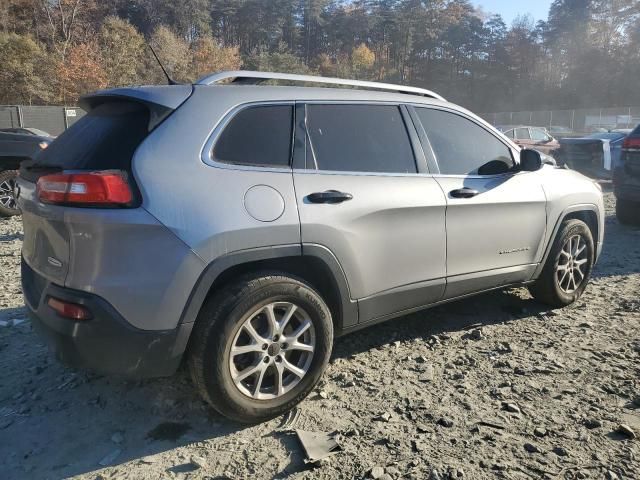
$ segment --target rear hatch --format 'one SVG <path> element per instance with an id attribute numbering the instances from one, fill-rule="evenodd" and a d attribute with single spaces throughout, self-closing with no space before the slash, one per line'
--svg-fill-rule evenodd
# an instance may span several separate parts
<path id="1" fill-rule="evenodd" d="M 563 138 L 559 140 L 560 146 L 556 152 L 556 156 L 562 163 L 567 165 L 571 168 L 591 177 L 598 178 L 608 176 L 609 173 L 607 168 L 605 154 L 606 144 L 601 139 L 589 138 Z"/>
<path id="2" fill-rule="evenodd" d="M 22 163 L 18 182 L 19 190 L 18 203 L 23 213 L 24 237 L 22 253 L 25 262 L 32 270 L 58 285 L 65 285 L 73 255 L 73 243 L 72 232 L 83 231 L 70 225 L 71 211 L 94 208 L 118 210 L 135 208 L 140 205 L 141 199 L 132 171 L 132 160 L 136 150 L 152 130 L 191 94 L 191 86 L 174 86 L 170 87 L 143 87 L 136 89 L 118 89 L 98 93 L 84 98 L 81 106 L 89 112 L 32 160 Z M 131 194 L 122 202 L 103 202 L 99 196 L 92 201 L 83 201 L 82 196 L 95 177 L 100 183 L 106 178 L 116 178 Z M 84 183 L 66 180 L 79 178 L 91 180 Z M 84 221 L 91 221 L 91 215 L 83 215 Z M 99 239 L 95 239 L 95 249 L 100 249 Z"/>

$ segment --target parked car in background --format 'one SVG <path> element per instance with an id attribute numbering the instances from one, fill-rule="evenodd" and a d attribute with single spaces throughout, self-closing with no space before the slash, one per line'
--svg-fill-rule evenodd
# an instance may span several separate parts
<path id="1" fill-rule="evenodd" d="M 616 212 L 618 220 L 624 224 L 640 225 L 640 124 L 629 135 L 624 138 L 622 145 L 621 154 L 618 162 L 614 163 L 613 178 L 614 193 L 616 198 Z"/>
<path id="2" fill-rule="evenodd" d="M 580 134 L 575 132 L 575 131 L 568 127 L 556 125 L 553 125 L 546 128 L 546 131 L 552 136 L 557 139 L 559 138 L 580 136 Z"/>
<path id="3" fill-rule="evenodd" d="M 582 137 L 560 139 L 560 147 L 556 154 L 557 161 L 590 177 L 606 179 L 611 178 L 614 166 L 619 162 L 624 139 L 627 135 L 621 132 L 601 132 Z"/>
<path id="4" fill-rule="evenodd" d="M 14 127 L 10 128 L 4 128 L 0 129 L 0 133 L 15 133 L 22 134 L 39 136 L 40 137 L 55 138 L 47 132 L 36 128 L 30 127 Z"/>
<path id="5" fill-rule="evenodd" d="M 539 151 L 522 149 L 477 116 L 430 91 L 413 87 L 266 72 L 224 72 L 203 77 L 197 84 L 125 88 L 97 92 L 81 100 L 88 113 L 65 132 L 35 161 L 21 164 L 18 201 L 23 210 L 22 287 L 32 323 L 65 361 L 76 366 L 136 377 L 171 375 L 185 359 L 197 389 L 214 408 L 231 418 L 250 423 L 270 419 L 291 409 L 316 387 L 330 358 L 334 337 L 428 307 L 492 289 L 525 284 L 537 300 L 558 308 L 580 299 L 603 244 L 605 208 L 599 185 L 577 172 L 544 164 Z M 263 81 L 356 86 L 361 89 L 260 86 Z"/>
<path id="6" fill-rule="evenodd" d="M 503 132 L 508 138 L 512 139 L 515 143 L 524 148 L 529 148 L 537 150 L 550 156 L 559 146 L 557 140 L 547 133 L 547 131 L 542 127 L 519 126 L 507 130 Z"/>
<path id="7" fill-rule="evenodd" d="M 16 203 L 14 193 L 17 171 L 22 161 L 32 159 L 42 150 L 48 147 L 54 138 L 47 133 L 37 129 L 27 128 L 6 128 L 0 130 L 0 215 L 5 217 L 21 213 Z"/>

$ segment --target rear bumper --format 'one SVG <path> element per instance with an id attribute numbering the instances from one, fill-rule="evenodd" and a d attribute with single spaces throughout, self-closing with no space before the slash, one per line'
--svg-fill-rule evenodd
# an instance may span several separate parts
<path id="1" fill-rule="evenodd" d="M 150 331 L 137 329 L 128 322 L 105 300 L 95 295 L 61 287 L 49 282 L 30 268 L 23 259 L 22 264 L 22 285 L 26 304 L 34 329 L 44 338 L 59 360 L 70 366 L 110 374 L 116 374 L 136 378 L 164 376 L 173 374 L 180 364 L 193 324 L 181 324 L 174 330 Z M 81 321 L 76 321 L 61 317 L 46 303 L 50 296 L 87 307 L 92 313 L 92 319 Z"/>

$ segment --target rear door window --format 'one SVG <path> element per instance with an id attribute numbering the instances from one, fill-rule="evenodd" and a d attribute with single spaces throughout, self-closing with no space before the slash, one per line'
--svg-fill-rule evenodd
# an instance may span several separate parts
<path id="1" fill-rule="evenodd" d="M 230 120 L 217 140 L 213 149 L 212 156 L 215 161 L 243 165 L 286 167 L 290 164 L 293 129 L 293 105 L 265 105 L 245 108 L 239 112 Z"/>
<path id="2" fill-rule="evenodd" d="M 531 137 L 531 139 L 537 142 L 545 142 L 549 140 L 549 136 L 541 129 L 533 128 L 534 129 L 530 129 Z"/>
<path id="3" fill-rule="evenodd" d="M 40 152 L 35 160 L 40 165 L 80 170 L 87 169 L 95 170 L 114 169 L 129 170 L 134 152 L 148 134 L 149 118 L 148 107 L 134 102 L 116 101 L 101 104 L 93 109 L 60 135 L 45 149 Z"/>
<path id="4" fill-rule="evenodd" d="M 313 158 L 307 161 L 307 165 L 312 164 L 319 170 L 382 173 L 417 173 L 417 168 L 409 136 L 399 107 L 395 105 L 375 105 L 309 104 L 307 108 L 307 127 L 310 139 L 310 148 L 306 155 Z"/>
<path id="5" fill-rule="evenodd" d="M 415 110 L 424 128 L 442 174 L 459 175 L 477 174 L 479 168 L 489 162 L 495 160 L 501 161 L 512 167 L 514 163 L 512 158 L 510 149 L 495 136 L 476 123 L 460 115 L 454 113 L 436 109 L 415 107 Z"/>
<path id="6" fill-rule="evenodd" d="M 518 140 L 529 140 L 531 139 L 528 128 L 519 128 L 515 130 L 515 138 Z"/>

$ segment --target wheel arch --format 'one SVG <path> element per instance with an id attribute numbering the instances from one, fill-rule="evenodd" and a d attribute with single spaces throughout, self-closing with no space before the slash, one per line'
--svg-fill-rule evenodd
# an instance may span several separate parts
<path id="1" fill-rule="evenodd" d="M 575 219 L 583 221 L 589 227 L 595 244 L 599 241 L 600 228 L 598 218 L 598 209 L 596 205 L 592 204 L 580 204 L 571 206 L 562 211 L 557 219 L 552 232 L 548 240 L 545 248 L 543 257 L 532 277 L 532 279 L 538 278 L 546 262 L 562 224 L 566 220 Z M 596 247 L 596 256 L 598 250 Z"/>
<path id="2" fill-rule="evenodd" d="M 303 279 L 316 289 L 327 303 L 331 312 L 335 331 L 338 336 L 344 329 L 357 324 L 357 303 L 351 300 L 347 281 L 343 271 L 335 256 L 327 248 L 317 245 L 301 245 L 297 244 L 253 249 L 227 254 L 213 261 L 205 268 L 191 294 L 180 319 L 180 324 L 194 323 L 207 298 L 236 279 L 251 272 L 268 271 L 277 271 Z"/>

